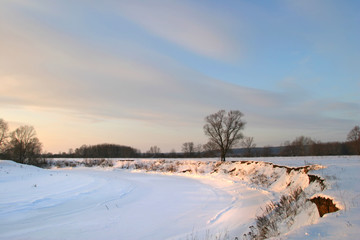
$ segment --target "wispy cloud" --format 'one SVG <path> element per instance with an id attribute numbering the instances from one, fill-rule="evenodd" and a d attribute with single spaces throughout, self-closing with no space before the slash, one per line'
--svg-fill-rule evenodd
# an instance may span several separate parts
<path id="1" fill-rule="evenodd" d="M 149 2 L 123 1 L 116 3 L 116 11 L 123 16 L 139 25 L 150 33 L 155 35 L 194 53 L 221 60 L 230 60 L 239 54 L 240 48 L 239 43 L 236 42 L 235 35 L 230 31 L 228 26 L 231 25 L 231 19 L 223 13 L 219 13 L 207 7 L 205 3 L 189 1 L 165 1 Z"/>
<path id="2" fill-rule="evenodd" d="M 96 117 L 143 119 L 149 121 L 190 122 L 195 118 L 202 120 L 205 113 L 220 108 L 236 108 L 240 105 L 261 107 L 270 106 L 278 101 L 275 95 L 264 91 L 238 86 L 207 77 L 164 56 L 155 52 L 145 52 L 142 58 L 138 59 L 111 53 L 105 48 L 93 48 L 93 44 L 88 44 L 77 38 L 57 29 L 53 29 L 35 19 L 29 19 L 23 16 L 12 13 L 0 34 L 4 36 L 1 47 L 4 70 L 1 72 L 2 88 L 0 89 L 2 104 L 12 105 L 41 106 L 45 108 L 70 109 L 84 115 L 92 115 Z M 141 54 L 140 49 L 134 49 L 136 55 Z M 180 21 L 180 15 L 176 15 L 174 21 Z M 194 45 L 203 46 L 198 42 L 194 41 Z M 216 46 L 207 46 L 211 49 Z"/>

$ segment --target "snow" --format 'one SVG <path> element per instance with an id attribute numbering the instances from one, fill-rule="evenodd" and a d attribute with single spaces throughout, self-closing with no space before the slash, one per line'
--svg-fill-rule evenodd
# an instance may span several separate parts
<path id="1" fill-rule="evenodd" d="M 0 239 L 131 239 L 185 239 L 192 234 L 203 235 L 208 231 L 216 233 L 225 232 L 229 221 L 236 222 L 237 216 L 228 215 L 231 206 L 236 207 L 236 200 L 229 192 L 234 190 L 230 181 L 216 181 L 213 187 L 210 183 L 214 180 L 204 178 L 202 181 L 193 178 L 155 174 L 137 173 L 115 169 L 83 168 L 48 170 L 41 169 L 31 166 L 16 164 L 9 161 L 0 161 Z M 244 189 L 238 194 L 252 194 L 257 191 Z M 254 210 L 259 200 L 254 194 L 255 201 L 252 205 Z"/>
<path id="2" fill-rule="evenodd" d="M 303 189 L 308 199 L 314 196 L 325 196 L 332 199 L 341 210 L 320 218 L 315 204 L 308 202 L 300 208 L 299 214 L 291 218 L 291 224 L 285 220 L 279 223 L 280 233 L 275 239 L 356 239 L 360 233 L 360 188 L 358 183 L 360 179 L 360 156 L 333 156 L 327 157 L 259 158 L 230 159 L 225 164 L 220 164 L 214 159 L 162 160 L 132 159 L 128 162 L 123 159 L 112 159 L 114 167 L 84 167 L 43 169 L 3 160 L 0 161 L 0 239 L 223 239 L 218 235 L 228 236 L 228 239 L 241 238 L 255 222 L 255 217 L 261 215 L 265 206 L 271 201 L 277 202 L 283 194 L 288 194 L 297 187 Z M 326 183 L 326 189 L 322 191 L 318 182 L 310 182 L 304 170 L 292 171 L 280 166 L 297 167 L 307 165 L 316 165 L 309 173 L 322 177 Z M 81 158 L 72 161 L 83 162 Z"/>
<path id="3" fill-rule="evenodd" d="M 289 239 L 358 239 L 360 234 L 360 173 L 360 156 L 334 156 L 327 157 L 310 157 L 306 158 L 307 163 L 318 164 L 326 167 L 314 172 L 314 174 L 322 177 L 326 180 L 327 188 L 322 192 L 313 196 L 319 195 L 333 199 L 336 204 L 341 210 L 334 213 L 325 215 L 323 218 L 320 218 L 317 224 L 306 226 L 305 227 L 292 232 L 291 232 L 285 236 Z M 285 159 L 281 159 L 276 161 L 279 164 L 295 165 L 296 163 Z"/>

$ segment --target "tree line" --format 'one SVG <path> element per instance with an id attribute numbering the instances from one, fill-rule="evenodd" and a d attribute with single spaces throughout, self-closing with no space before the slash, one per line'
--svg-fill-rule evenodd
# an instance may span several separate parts
<path id="1" fill-rule="evenodd" d="M 221 161 L 225 161 L 225 156 L 229 155 L 246 157 L 259 156 L 309 156 L 332 155 L 360 155 L 360 127 L 356 126 L 348 133 L 346 142 L 331 142 L 323 143 L 319 141 L 312 140 L 311 138 L 302 136 L 296 138 L 292 141 L 287 141 L 281 146 L 276 148 L 268 147 L 257 149 L 253 137 L 245 137 L 241 132 L 247 122 L 242 120 L 243 114 L 239 111 L 229 111 L 227 114 L 225 110 L 221 110 L 216 113 L 210 115 L 205 118 L 204 132 L 209 138 L 209 142 L 203 146 L 206 153 L 220 154 Z M 243 148 L 237 153 L 232 149 L 241 145 Z M 279 150 L 276 152 L 272 151 L 275 149 Z M 184 149 L 188 149 L 184 144 Z M 187 146 L 192 144 L 186 143 Z"/>
<path id="2" fill-rule="evenodd" d="M 66 158 L 124 158 L 134 158 L 139 156 L 140 151 L 132 147 L 115 144 L 102 143 L 104 144 L 88 145 L 83 145 L 78 148 L 74 150 L 69 148 L 69 151 L 56 154 L 49 153 L 43 154 L 43 156 L 57 158 L 61 157 Z"/>
<path id="3" fill-rule="evenodd" d="M 276 147 L 266 146 L 261 148 L 257 148 L 253 137 L 243 136 L 242 131 L 246 123 L 243 119 L 243 114 L 239 111 L 235 110 L 227 112 L 225 110 L 221 110 L 206 117 L 205 116 L 204 134 L 209 137 L 207 144 L 195 144 L 191 141 L 183 143 L 181 147 L 182 152 L 178 153 L 173 150 L 169 153 L 162 153 L 159 147 L 155 146 L 151 146 L 149 150 L 143 153 L 132 147 L 115 144 L 82 145 L 74 150 L 69 148 L 69 151 L 56 154 L 42 152 L 42 145 L 36 135 L 35 129 L 31 126 L 25 125 L 19 127 L 10 133 L 8 123 L 0 118 L 0 158 L 5 159 L 11 159 L 17 162 L 35 165 L 41 165 L 44 158 L 55 158 L 59 157 L 80 158 L 136 158 L 140 157 L 149 158 L 175 158 L 220 157 L 221 161 L 225 161 L 225 157 L 229 156 L 236 157 L 254 157 L 285 156 L 310 156 L 333 155 L 360 155 L 360 127 L 356 126 L 348 133 L 346 142 L 322 142 L 314 140 L 309 137 L 301 136 L 296 138 L 292 141 L 285 141 L 282 146 Z"/>

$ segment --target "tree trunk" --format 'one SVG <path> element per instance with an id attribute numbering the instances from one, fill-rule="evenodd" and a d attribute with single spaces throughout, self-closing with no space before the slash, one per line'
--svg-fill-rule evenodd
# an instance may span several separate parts
<path id="1" fill-rule="evenodd" d="M 225 149 L 221 150 L 221 161 L 224 162 L 225 162 L 226 151 L 224 150 Z"/>

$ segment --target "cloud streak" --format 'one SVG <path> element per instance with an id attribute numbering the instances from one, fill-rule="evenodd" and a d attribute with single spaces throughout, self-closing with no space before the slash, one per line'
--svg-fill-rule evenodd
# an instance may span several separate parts
<path id="1" fill-rule="evenodd" d="M 115 4 L 117 13 L 142 27 L 147 31 L 155 35 L 194 53 L 221 60 L 229 60 L 235 57 L 239 50 L 239 45 L 234 39 L 227 26 L 230 25 L 231 19 L 224 14 L 220 14 L 210 9 L 204 4 L 197 3 L 189 1 L 170 1 L 144 2 L 140 3 L 135 1 L 123 1 Z"/>
<path id="2" fill-rule="evenodd" d="M 205 109 L 209 111 L 219 108 L 225 108 L 232 102 L 248 106 L 268 106 L 277 101 L 275 94 L 225 83 L 216 79 L 212 79 L 181 65 L 176 61 L 152 52 L 148 59 L 137 61 L 112 54 L 105 49 L 93 49 L 74 38 L 70 38 L 64 34 L 50 29 L 36 21 L 29 21 L 21 16 L 13 15 L 12 20 L 16 19 L 16 25 L 10 21 L 8 26 L 2 30 L 1 35 L 6 37 L 2 45 L 3 59 L 2 63 L 6 71 L 1 75 L 3 86 L 1 90 L 2 102 L 9 105 L 22 104 L 30 106 L 42 106 L 47 108 L 71 109 L 84 114 L 93 115 L 97 117 L 105 116 L 117 118 L 127 118 L 153 120 L 160 119 L 177 119 L 184 114 L 188 116 L 194 113 L 202 114 L 201 119 L 206 112 L 199 113 L 198 109 Z M 152 59 L 157 59 L 157 63 L 151 63 Z M 15 48 L 18 54 L 12 54 Z"/>

